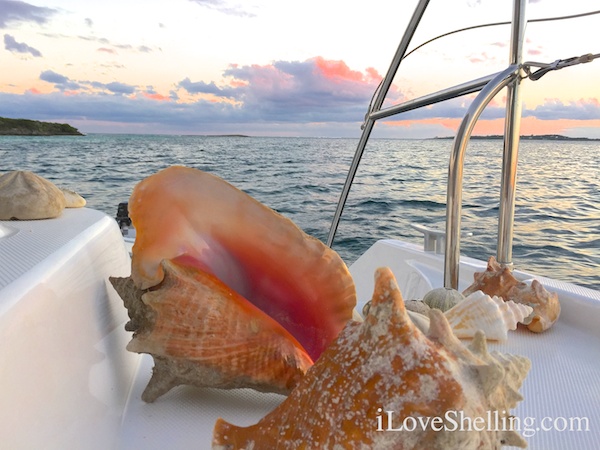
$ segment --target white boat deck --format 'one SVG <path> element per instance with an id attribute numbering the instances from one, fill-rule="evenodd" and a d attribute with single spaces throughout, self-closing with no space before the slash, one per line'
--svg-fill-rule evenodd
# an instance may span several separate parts
<path id="1" fill-rule="evenodd" d="M 131 336 L 123 328 L 127 315 L 120 299 L 107 281 L 108 276 L 128 276 L 130 260 L 115 221 L 96 210 L 65 210 L 61 217 L 50 221 L 0 222 L 0 384 L 3 392 L 0 404 L 0 448 L 21 449 L 210 449 L 213 424 L 219 416 L 240 426 L 255 423 L 282 400 L 282 396 L 245 390 L 225 391 L 184 387 L 174 389 L 152 404 L 142 403 L 140 396 L 151 374 L 152 358 L 126 352 L 125 347 Z M 512 332 L 507 343 L 489 345 L 494 349 L 526 355 L 532 360 L 532 368 L 521 391 L 526 399 L 512 412 L 521 420 L 530 449 L 600 449 L 600 293 L 539 278 L 549 289 L 559 292 L 562 306 L 562 317 L 550 331 L 539 335 L 523 330 Z M 380 241 L 350 268 L 356 281 L 360 308 L 370 298 L 374 268 L 386 265 L 394 270 L 406 299 L 415 298 L 430 288 L 441 285 L 443 261 L 439 255 L 423 252 L 415 246 L 394 241 Z M 486 263 L 465 258 L 461 267 L 461 288 L 471 283 L 473 271 L 484 269 Z M 572 424 L 587 431 L 569 431 Z M 518 273 L 518 278 L 527 279 L 527 274 Z"/>

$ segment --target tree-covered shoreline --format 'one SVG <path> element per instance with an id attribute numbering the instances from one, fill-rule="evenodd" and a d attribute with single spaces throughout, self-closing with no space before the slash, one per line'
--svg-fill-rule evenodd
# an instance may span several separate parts
<path id="1" fill-rule="evenodd" d="M 70 125 L 66 124 L 46 122 L 24 119 L 13 119 L 0 117 L 0 135 L 29 136 L 45 136 L 68 135 L 75 135 L 82 136 L 83 134 Z"/>

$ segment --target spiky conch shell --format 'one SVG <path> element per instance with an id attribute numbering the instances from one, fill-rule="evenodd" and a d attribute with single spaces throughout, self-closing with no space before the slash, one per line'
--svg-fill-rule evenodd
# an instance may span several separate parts
<path id="1" fill-rule="evenodd" d="M 175 386 L 188 385 L 228 389 L 246 387 L 261 391 L 288 394 L 313 363 L 302 347 L 283 327 L 232 291 L 217 278 L 195 268 L 165 260 L 161 264 L 165 279 L 153 290 L 142 290 L 136 287 L 131 277 L 109 279 L 123 300 L 131 319 L 126 325 L 126 330 L 135 332 L 127 347 L 128 351 L 151 354 L 155 363 L 151 379 L 142 395 L 143 401 L 152 402 Z"/>
<path id="2" fill-rule="evenodd" d="M 444 315 L 438 309 L 430 312 L 431 325 L 427 336 L 414 326 L 405 310 L 401 294 L 391 271 L 387 268 L 379 268 L 375 275 L 375 287 L 370 311 L 363 323 L 350 322 L 287 398 L 279 406 L 253 426 L 241 428 L 219 419 L 214 427 L 213 450 L 322 449 L 475 449 L 497 449 L 504 445 L 527 447 L 524 439 L 508 427 L 476 427 L 460 429 L 460 414 L 472 419 L 492 415 L 509 424 L 508 413 L 522 398 L 518 391 L 530 367 L 530 360 L 520 356 L 488 352 L 484 335 L 479 331 L 468 349 L 454 335 Z M 426 421 L 435 417 L 446 418 L 455 413 L 459 423 L 449 421 L 411 430 L 385 431 L 389 428 L 400 428 L 393 418 L 401 421 L 409 417 Z"/>
<path id="3" fill-rule="evenodd" d="M 557 294 L 547 291 L 539 281 L 533 279 L 531 284 L 518 281 L 507 267 L 502 267 L 492 255 L 488 260 L 487 269 L 483 272 L 474 273 L 474 283 L 463 291 L 463 295 L 467 296 L 479 290 L 488 295 L 502 297 L 505 301 L 509 301 L 533 307 L 533 312 L 526 325 L 529 330 L 537 333 L 545 331 L 551 327 L 559 318 L 561 310 L 560 302 Z"/>
<path id="4" fill-rule="evenodd" d="M 474 275 L 474 282 L 462 292 L 465 297 L 479 290 L 490 296 L 498 296 L 505 299 L 509 290 L 519 282 L 513 275 L 508 267 L 502 267 L 492 255 L 488 260 L 486 270 L 482 272 L 476 272 Z"/>

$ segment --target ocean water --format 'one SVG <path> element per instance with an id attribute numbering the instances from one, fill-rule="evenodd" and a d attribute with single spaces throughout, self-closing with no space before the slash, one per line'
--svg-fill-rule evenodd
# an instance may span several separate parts
<path id="1" fill-rule="evenodd" d="M 325 241 L 348 168 L 357 144 L 355 139 L 112 135 L 90 135 L 82 137 L 0 137 L 0 173 L 12 170 L 31 170 L 61 186 L 75 190 L 85 197 L 89 206 L 114 217 L 119 202 L 127 201 L 135 184 L 148 175 L 176 163 L 205 170 L 221 177 L 292 220 L 306 232 Z M 600 141 L 524 141 L 520 147 L 514 234 L 513 261 L 518 269 L 600 290 Z M 368 144 L 343 215 L 333 247 L 349 265 L 380 238 L 396 238 L 421 244 L 423 236 L 408 225 L 413 222 L 444 229 L 448 161 L 452 142 L 448 140 L 399 140 L 373 139 Z M 472 237 L 461 239 L 461 254 L 485 260 L 496 252 L 502 142 L 494 140 L 477 140 L 470 142 L 465 162 L 463 189 L 462 229 L 473 233 Z"/>

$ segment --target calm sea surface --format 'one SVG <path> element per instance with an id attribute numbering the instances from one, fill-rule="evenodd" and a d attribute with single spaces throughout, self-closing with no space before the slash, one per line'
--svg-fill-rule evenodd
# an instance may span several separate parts
<path id="1" fill-rule="evenodd" d="M 119 202 L 127 201 L 135 184 L 146 176 L 173 164 L 187 165 L 216 174 L 291 219 L 309 234 L 325 240 L 357 141 L 353 139 L 221 137 L 122 135 L 90 135 L 82 137 L 0 137 L 0 173 L 12 170 L 31 170 L 61 186 L 75 190 L 86 198 L 89 207 L 101 210 L 114 217 Z M 513 258 L 516 268 L 600 290 L 600 142 L 568 142 L 530 141 L 521 143 L 520 150 Z M 369 142 L 344 212 L 334 247 L 349 265 L 379 238 L 395 238 L 421 243 L 422 236 L 408 225 L 412 222 L 444 228 L 447 172 L 451 140 L 390 140 L 376 139 Z M 474 235 L 461 241 L 461 254 L 485 260 L 496 253 L 496 242 L 502 144 L 493 140 L 478 140 L 470 142 L 464 167 L 462 229 Z"/>

